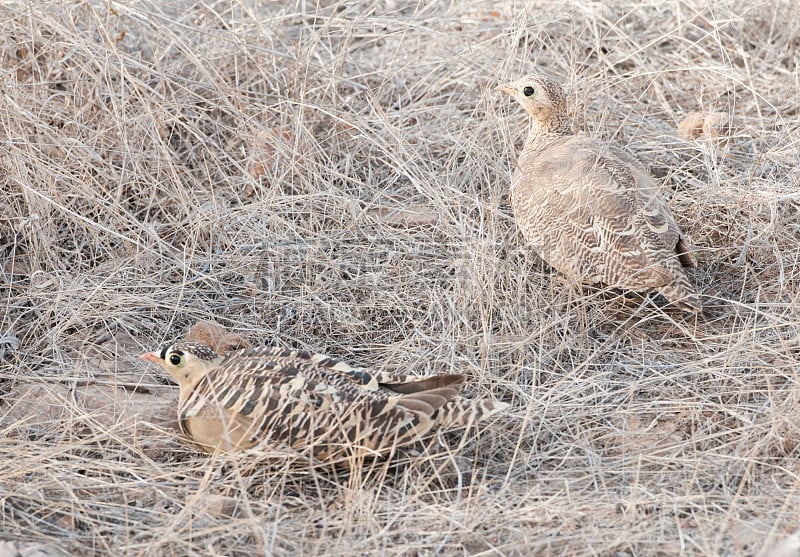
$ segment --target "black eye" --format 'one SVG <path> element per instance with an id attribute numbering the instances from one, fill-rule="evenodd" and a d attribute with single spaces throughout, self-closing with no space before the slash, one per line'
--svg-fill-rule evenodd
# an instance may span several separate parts
<path id="1" fill-rule="evenodd" d="M 527 97 L 528 97 L 532 96 L 535 92 L 534 88 L 529 86 L 525 86 L 523 90 L 523 94 Z"/>
<path id="2" fill-rule="evenodd" d="M 169 361 L 172 365 L 176 366 L 180 365 L 180 364 L 182 360 L 181 356 L 175 353 L 172 353 L 169 357 Z"/>

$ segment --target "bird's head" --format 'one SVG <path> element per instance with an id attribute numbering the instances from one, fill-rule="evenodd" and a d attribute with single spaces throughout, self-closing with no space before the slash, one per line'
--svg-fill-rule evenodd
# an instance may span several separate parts
<path id="1" fill-rule="evenodd" d="M 548 131 L 558 131 L 566 125 L 567 120 L 566 97 L 560 85 L 551 79 L 538 75 L 530 75 L 507 84 L 500 84 L 495 90 L 509 94 L 517 100 L 534 120 L 534 125 Z"/>
<path id="2" fill-rule="evenodd" d="M 140 359 L 160 365 L 165 371 L 177 381 L 182 390 L 193 388 L 208 372 L 217 367 L 224 357 L 217 354 L 206 344 L 195 342 L 179 342 L 164 347 L 158 352 L 148 352 L 141 355 Z"/>

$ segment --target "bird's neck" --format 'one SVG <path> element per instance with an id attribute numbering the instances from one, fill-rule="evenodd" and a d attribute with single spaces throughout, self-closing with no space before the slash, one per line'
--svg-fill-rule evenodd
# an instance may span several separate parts
<path id="1" fill-rule="evenodd" d="M 215 362 L 205 365 L 199 365 L 187 376 L 180 376 L 175 377 L 177 380 L 180 388 L 179 405 L 182 405 L 191 395 L 196 389 L 200 383 L 211 371 L 219 365 Z M 218 360 L 223 360 L 221 356 Z"/>
<path id="2" fill-rule="evenodd" d="M 188 386 L 190 385 L 185 386 L 181 385 L 180 388 L 178 405 L 179 409 L 182 408 L 193 393 L 196 386 Z"/>
<path id="3" fill-rule="evenodd" d="M 533 120 L 531 126 L 526 143 L 526 145 L 546 144 L 559 137 L 575 135 L 569 124 L 566 116 L 557 118 L 551 118 L 545 121 Z"/>

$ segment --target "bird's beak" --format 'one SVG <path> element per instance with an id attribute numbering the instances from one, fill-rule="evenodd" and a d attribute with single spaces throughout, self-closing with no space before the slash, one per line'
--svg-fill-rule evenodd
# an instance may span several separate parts
<path id="1" fill-rule="evenodd" d="M 497 86 L 495 90 L 501 92 L 506 93 L 510 95 L 514 95 L 515 93 L 515 88 L 509 84 L 502 84 Z"/>
<path id="2" fill-rule="evenodd" d="M 147 361 L 153 363 L 159 363 L 161 362 L 161 358 L 154 352 L 148 352 L 139 356 L 139 359 Z"/>

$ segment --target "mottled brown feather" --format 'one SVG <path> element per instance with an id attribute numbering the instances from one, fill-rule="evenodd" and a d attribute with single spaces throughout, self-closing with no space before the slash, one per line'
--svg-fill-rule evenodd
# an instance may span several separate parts
<path id="1" fill-rule="evenodd" d="M 516 221 L 526 239 L 547 263 L 576 283 L 601 284 L 636 291 L 656 290 L 681 309 L 692 312 L 702 311 L 701 301 L 682 267 L 696 265 L 690 241 L 680 230 L 654 179 L 634 158 L 612 143 L 575 135 L 569 127 L 564 92 L 558 84 L 542 76 L 528 76 L 514 83 L 497 88 L 516 97 L 532 118 L 531 132 L 519 156 L 511 188 L 511 199 Z"/>

